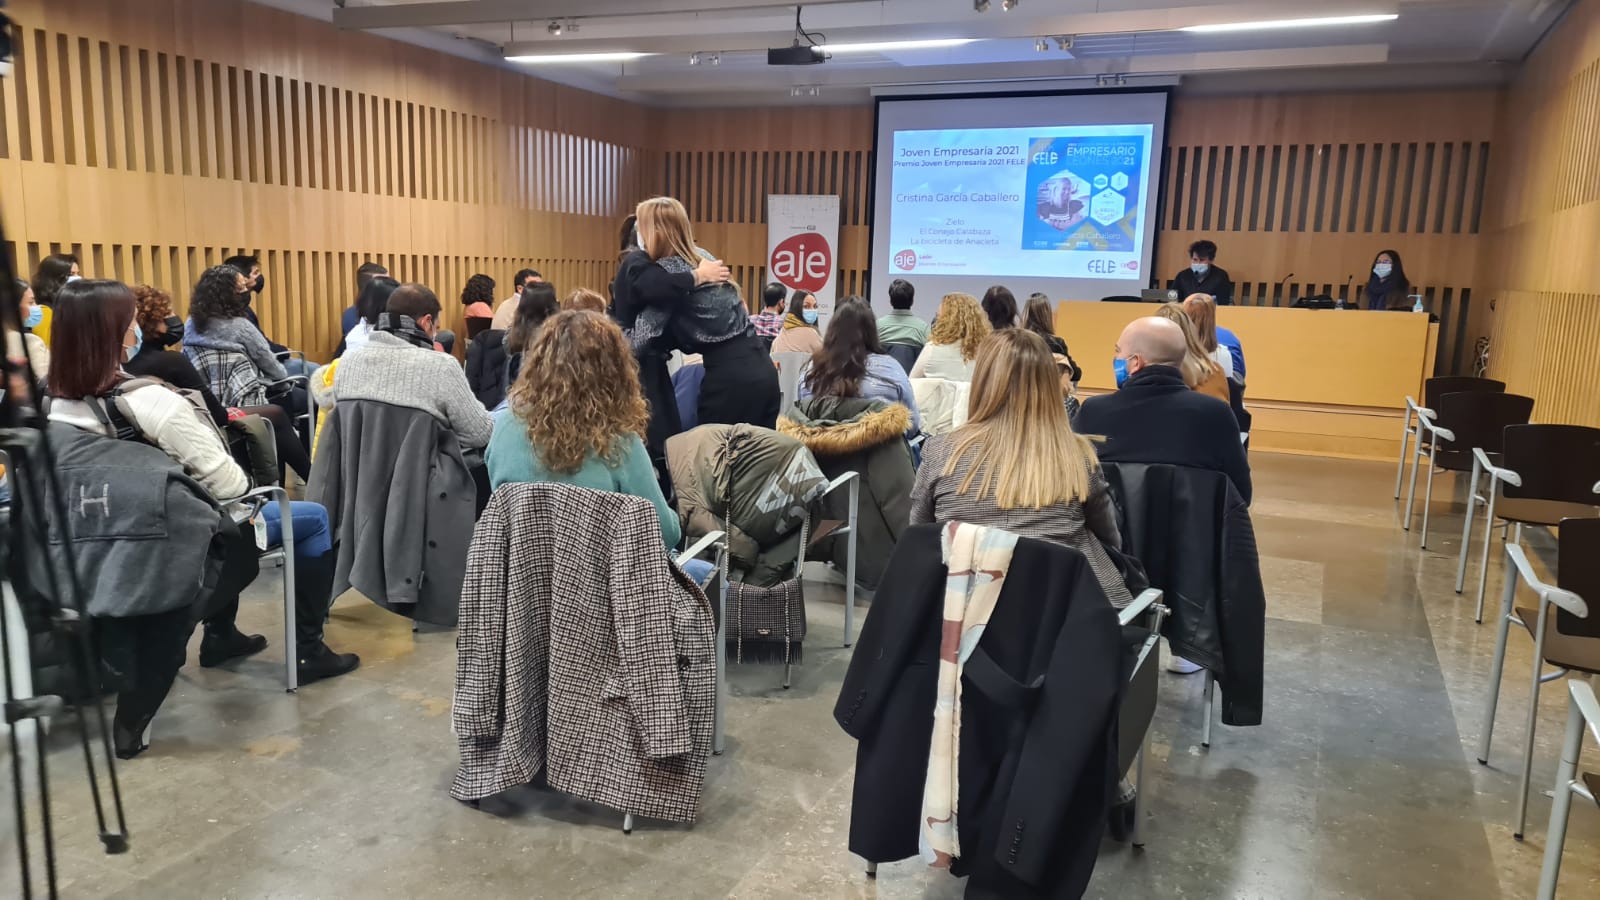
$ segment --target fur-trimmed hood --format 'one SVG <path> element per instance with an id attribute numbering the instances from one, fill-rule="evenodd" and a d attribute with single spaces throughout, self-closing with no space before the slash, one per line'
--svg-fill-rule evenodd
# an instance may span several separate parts
<path id="1" fill-rule="evenodd" d="M 778 420 L 778 431 L 800 441 L 817 457 L 837 457 L 862 452 L 890 441 L 902 439 L 911 426 L 911 413 L 905 406 L 881 400 L 865 400 L 854 398 L 821 397 L 795 403 Z"/>

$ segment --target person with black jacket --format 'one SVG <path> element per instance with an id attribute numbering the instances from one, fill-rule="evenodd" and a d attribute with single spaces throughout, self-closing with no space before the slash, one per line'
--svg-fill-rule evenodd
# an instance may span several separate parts
<path id="1" fill-rule="evenodd" d="M 1369 280 L 1365 288 L 1368 309 L 1380 311 L 1409 311 L 1414 307 L 1410 298 L 1411 286 L 1400 256 L 1395 250 L 1383 250 L 1374 259 Z"/>
<path id="2" fill-rule="evenodd" d="M 1174 322 L 1154 316 L 1136 319 L 1123 332 L 1116 347 L 1117 392 L 1084 400 L 1073 429 L 1084 435 L 1105 437 L 1098 447 L 1100 460 L 1108 462 L 1166 463 L 1225 472 L 1247 504 L 1251 501 L 1251 478 L 1236 419 L 1228 405 L 1188 387 L 1179 368 L 1188 349 L 1184 333 Z"/>
<path id="3" fill-rule="evenodd" d="M 1217 245 L 1209 240 L 1200 240 L 1191 244 L 1189 250 L 1190 266 L 1177 274 L 1174 279 L 1174 289 L 1180 298 L 1200 293 L 1212 296 L 1218 305 L 1231 305 L 1233 300 L 1233 284 L 1227 271 L 1215 265 Z"/>

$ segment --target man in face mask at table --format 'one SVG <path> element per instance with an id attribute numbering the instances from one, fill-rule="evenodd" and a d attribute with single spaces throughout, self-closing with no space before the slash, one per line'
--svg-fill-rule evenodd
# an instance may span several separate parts
<path id="1" fill-rule="evenodd" d="M 1232 305 L 1233 284 L 1227 271 L 1214 264 L 1218 249 L 1214 242 L 1207 240 L 1199 240 L 1190 245 L 1189 251 L 1190 265 L 1175 276 L 1173 287 L 1181 299 L 1196 293 L 1210 294 L 1217 305 Z"/>
<path id="2" fill-rule="evenodd" d="M 1187 347 L 1184 331 L 1171 320 L 1153 316 L 1133 320 L 1118 339 L 1113 362 L 1118 388 L 1117 392 L 1085 399 L 1072 427 L 1076 432 L 1090 436 L 1102 436 L 1106 439 L 1096 447 L 1102 461 L 1176 465 L 1220 471 L 1227 474 L 1247 505 L 1251 500 L 1251 477 L 1236 420 L 1228 404 L 1188 388 L 1180 369 Z"/>

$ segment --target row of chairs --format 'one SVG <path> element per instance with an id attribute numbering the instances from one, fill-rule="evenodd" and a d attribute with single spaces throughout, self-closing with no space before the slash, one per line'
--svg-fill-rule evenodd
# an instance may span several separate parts
<path id="1" fill-rule="evenodd" d="M 1538 897 L 1554 898 L 1572 795 L 1596 802 L 1600 774 L 1578 777 L 1576 769 L 1586 724 L 1600 740 L 1600 714 L 1590 677 L 1600 673 L 1600 616 L 1590 616 L 1588 602 L 1600 599 L 1600 429 L 1560 424 L 1531 425 L 1534 398 L 1505 393 L 1505 383 L 1485 378 L 1443 377 L 1426 381 L 1422 405 L 1408 396 L 1395 496 L 1399 500 L 1407 452 L 1411 453 L 1411 479 L 1403 515 L 1405 529 L 1411 528 L 1418 469 L 1425 455 L 1428 465 L 1420 545 L 1426 549 L 1434 474 L 1444 471 L 1471 472 L 1455 586 L 1457 595 L 1464 590 L 1468 550 L 1479 506 L 1485 517 L 1475 621 L 1482 623 L 1491 537 L 1497 529 L 1505 542 L 1504 588 L 1497 617 L 1496 646 L 1487 687 L 1478 762 L 1488 764 L 1509 635 L 1516 624 L 1535 642 L 1522 751 L 1515 839 L 1522 840 L 1525 831 L 1540 689 L 1545 682 L 1568 680 L 1570 715 L 1557 778 Z M 1556 585 L 1538 578 L 1521 543 L 1524 525 L 1557 529 Z M 1519 586 L 1537 595 L 1534 607 L 1516 604 Z"/>

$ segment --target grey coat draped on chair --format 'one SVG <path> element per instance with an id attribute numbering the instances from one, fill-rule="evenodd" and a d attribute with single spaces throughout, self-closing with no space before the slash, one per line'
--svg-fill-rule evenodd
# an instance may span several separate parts
<path id="1" fill-rule="evenodd" d="M 337 548 L 334 596 L 353 588 L 382 607 L 421 622 L 447 627 L 455 625 L 474 518 L 477 489 L 455 436 L 428 412 L 374 401 L 350 400 L 338 402 L 323 430 L 305 497 L 326 507 Z"/>
<path id="2" fill-rule="evenodd" d="M 715 695 L 715 632 L 710 602 L 664 553 L 657 514 L 651 503 L 633 496 L 553 484 L 509 484 L 497 490 L 476 527 L 462 596 L 452 723 L 461 761 L 450 794 L 461 801 L 478 799 L 530 781 L 542 770 L 550 787 L 625 812 L 668 821 L 691 822 L 697 817 L 712 737 Z"/>

